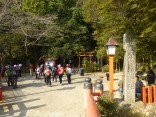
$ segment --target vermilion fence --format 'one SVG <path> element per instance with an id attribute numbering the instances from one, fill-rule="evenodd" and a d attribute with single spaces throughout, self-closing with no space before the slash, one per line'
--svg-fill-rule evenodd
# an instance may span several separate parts
<path id="1" fill-rule="evenodd" d="M 102 95 L 103 93 L 103 86 L 102 81 L 101 79 L 97 80 L 95 84 L 94 83 L 94 87 L 92 83 L 91 84 L 91 80 L 90 78 L 86 78 L 85 81 L 84 85 L 85 91 L 85 117 L 100 117 L 100 115 L 97 108 L 96 103 L 98 101 L 98 97 Z"/>
<path id="2" fill-rule="evenodd" d="M 146 86 L 142 87 L 142 100 L 144 104 L 150 103 L 154 103 L 152 102 L 156 103 L 156 85 L 152 85 L 150 86 Z"/>

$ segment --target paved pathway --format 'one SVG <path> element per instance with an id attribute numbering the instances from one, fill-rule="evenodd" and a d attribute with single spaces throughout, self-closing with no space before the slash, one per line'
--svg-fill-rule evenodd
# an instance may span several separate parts
<path id="1" fill-rule="evenodd" d="M 43 78 L 39 80 L 36 80 L 34 76 L 32 77 L 31 77 L 27 74 L 23 74 L 23 76 L 19 78 L 18 87 L 17 89 L 11 89 L 13 88 L 7 86 L 3 78 L 3 102 L 0 102 L 0 117 L 12 116 L 27 117 L 84 117 L 84 79 L 87 77 L 91 77 L 93 81 L 94 80 L 100 76 L 104 76 L 103 82 L 104 86 L 104 92 L 108 91 L 109 87 L 109 83 L 106 79 L 104 73 L 94 73 L 96 74 L 90 73 L 86 73 L 83 77 L 78 74 L 72 75 L 72 84 L 67 84 L 66 76 L 64 74 L 63 81 L 63 85 L 61 86 L 60 87 L 59 82 L 54 82 L 52 87 L 47 87 L 44 82 Z M 117 83 L 119 78 L 117 74 L 116 76 L 117 76 L 114 81 L 115 97 L 118 98 L 118 93 L 117 89 L 118 89 Z"/>

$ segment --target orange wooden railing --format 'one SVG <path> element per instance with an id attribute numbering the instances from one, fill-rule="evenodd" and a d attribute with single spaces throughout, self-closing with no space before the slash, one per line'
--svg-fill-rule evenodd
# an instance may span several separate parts
<path id="1" fill-rule="evenodd" d="M 146 86 L 142 87 L 142 100 L 144 104 L 150 103 L 154 103 L 152 102 L 156 103 L 156 85 L 152 85 L 150 86 Z"/>
<path id="2" fill-rule="evenodd" d="M 98 81 L 100 82 L 95 84 L 95 89 L 93 92 L 93 87 L 91 81 L 90 77 L 89 79 L 88 77 L 85 83 L 84 82 L 85 94 L 85 117 L 100 117 L 96 104 L 97 100 L 98 102 L 98 97 L 102 95 L 103 93 L 103 86 L 102 81 Z"/>

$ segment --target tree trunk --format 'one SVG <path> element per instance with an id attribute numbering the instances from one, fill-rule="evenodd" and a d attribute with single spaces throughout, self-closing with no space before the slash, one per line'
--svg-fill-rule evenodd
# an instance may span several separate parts
<path id="1" fill-rule="evenodd" d="M 103 73 L 103 66 L 102 68 L 103 65 L 102 60 L 102 56 L 101 59 L 101 69 Z"/>

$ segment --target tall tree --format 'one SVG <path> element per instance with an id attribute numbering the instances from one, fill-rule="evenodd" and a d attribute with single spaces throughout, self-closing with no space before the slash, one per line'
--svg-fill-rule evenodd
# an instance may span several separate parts
<path id="1" fill-rule="evenodd" d="M 141 49 L 149 51 L 146 53 L 154 51 L 156 49 L 153 45 L 156 43 L 155 38 L 156 38 L 154 33 L 155 31 L 155 23 L 156 23 L 155 19 L 155 15 L 156 9 L 155 10 L 156 3 L 155 1 L 147 0 L 142 1 L 138 0 L 125 0 L 127 1 L 105 0 L 100 1 L 98 0 L 88 0 L 84 2 L 83 10 L 84 8 L 83 13 L 86 21 L 92 23 L 92 26 L 96 29 L 94 32 L 95 37 L 98 41 L 97 45 L 102 46 L 107 41 L 109 37 L 113 35 L 117 40 L 120 43 L 122 43 L 122 35 L 127 32 L 134 38 L 137 39 L 137 46 L 140 50 L 140 47 Z M 139 56 L 140 55 L 147 56 L 146 54 L 143 54 L 138 51 Z"/>
<path id="2" fill-rule="evenodd" d="M 31 2 L 28 0 L 23 0 L 22 9 L 26 11 L 30 11 L 35 13 L 38 14 L 54 14 L 58 17 L 55 19 L 55 23 L 57 23 L 57 26 L 60 27 L 61 30 L 58 31 L 57 35 L 53 35 L 52 33 L 51 37 L 55 40 L 52 44 L 52 48 L 49 51 L 49 52 L 52 56 L 59 57 L 64 57 L 69 58 L 75 55 L 80 51 L 89 51 L 93 50 L 90 45 L 91 44 L 94 42 L 92 37 L 91 36 L 91 31 L 88 24 L 85 23 L 82 16 L 81 3 L 76 0 L 61 0 L 63 1 L 57 0 L 51 0 L 47 1 L 43 0 L 39 1 L 32 0 Z M 31 4 L 32 7 L 27 7 Z M 44 6 L 44 10 L 41 11 L 41 8 L 42 10 Z"/>

